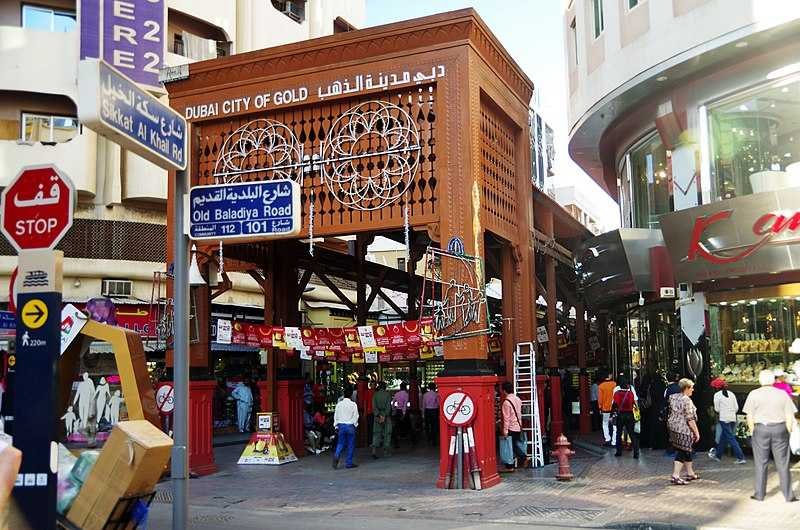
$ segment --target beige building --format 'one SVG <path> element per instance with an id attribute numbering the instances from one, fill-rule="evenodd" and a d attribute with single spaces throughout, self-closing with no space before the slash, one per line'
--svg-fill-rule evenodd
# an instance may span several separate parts
<path id="1" fill-rule="evenodd" d="M 101 295 L 150 302 L 154 271 L 164 271 L 167 172 L 81 126 L 76 116 L 79 33 L 76 0 L 39 0 L 30 3 L 11 0 L 0 2 L 0 132 L 0 186 L 6 186 L 25 164 L 55 163 L 72 178 L 78 192 L 75 223 L 59 247 L 65 251 L 64 280 L 64 299 L 78 302 Z M 174 65 L 318 37 L 363 25 L 365 0 L 252 1 L 248 0 L 168 0 L 168 24 L 166 34 L 166 65 Z M 256 283 L 245 275 L 234 275 L 234 289 L 220 298 L 220 303 L 263 304 L 263 297 Z M 17 261 L 12 248 L 4 239 L 0 240 L 0 298 L 8 300 L 8 280 Z"/>
<path id="2" fill-rule="evenodd" d="M 588 195 L 589 191 L 584 188 L 577 186 L 563 186 L 555 189 L 555 200 L 574 218 L 586 227 L 592 234 L 597 235 L 604 231 L 604 227 L 593 210 L 597 206 L 593 206 L 594 202 Z"/>

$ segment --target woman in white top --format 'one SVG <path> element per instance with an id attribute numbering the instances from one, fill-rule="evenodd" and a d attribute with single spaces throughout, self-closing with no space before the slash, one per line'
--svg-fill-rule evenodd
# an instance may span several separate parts
<path id="1" fill-rule="evenodd" d="M 739 408 L 736 396 L 731 392 L 727 390 L 727 383 L 723 378 L 719 377 L 711 381 L 711 387 L 719 390 L 714 396 L 713 400 L 714 404 L 714 408 L 718 415 L 718 419 L 720 427 L 720 435 L 718 444 L 716 448 L 709 451 L 709 457 L 718 462 L 725 452 L 726 445 L 730 444 L 738 465 L 746 463 L 742 450 L 735 436 L 736 417 Z"/>

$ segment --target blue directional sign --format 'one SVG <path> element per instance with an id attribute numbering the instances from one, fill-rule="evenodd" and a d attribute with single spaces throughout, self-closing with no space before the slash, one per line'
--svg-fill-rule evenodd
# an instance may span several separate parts
<path id="1" fill-rule="evenodd" d="M 100 59 L 83 59 L 79 65 L 78 89 L 79 94 L 78 113 L 80 121 L 89 128 L 165 169 L 185 169 L 187 158 L 187 128 L 185 119 L 178 113 L 141 88 L 136 83 Z"/>
<path id="2" fill-rule="evenodd" d="M 190 192 L 190 238 L 197 240 L 219 240 L 272 238 L 292 236 L 300 232 L 301 225 L 300 186 L 292 180 L 274 180 L 254 182 L 193 187 Z"/>

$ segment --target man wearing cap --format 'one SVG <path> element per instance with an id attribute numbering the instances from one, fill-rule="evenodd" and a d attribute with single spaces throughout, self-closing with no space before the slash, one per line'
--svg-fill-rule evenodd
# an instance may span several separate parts
<path id="1" fill-rule="evenodd" d="M 772 370 L 762 370 L 758 376 L 761 387 L 750 392 L 744 404 L 743 411 L 747 416 L 747 422 L 752 434 L 752 444 L 755 467 L 755 492 L 751 499 L 763 502 L 766 493 L 767 471 L 770 453 L 772 454 L 779 477 L 782 492 L 787 502 L 798 501 L 792 490 L 790 470 L 790 456 L 789 443 L 790 433 L 795 423 L 796 407 L 785 392 L 773 386 L 775 378 Z"/>

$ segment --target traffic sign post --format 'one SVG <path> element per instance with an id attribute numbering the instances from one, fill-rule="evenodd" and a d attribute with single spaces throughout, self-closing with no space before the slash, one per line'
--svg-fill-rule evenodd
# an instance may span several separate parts
<path id="1" fill-rule="evenodd" d="M 18 251 L 32 249 L 52 249 L 72 225 L 75 188 L 68 176 L 54 165 L 25 166 L 2 192 L 0 208 L 3 217 L 1 226 L 3 234 Z"/>
<path id="2" fill-rule="evenodd" d="M 189 203 L 190 209 L 190 237 L 195 240 L 245 240 L 253 238 L 276 237 L 285 237 L 298 234 L 301 228 L 300 215 L 300 186 L 292 180 L 273 180 L 267 181 L 192 187 L 190 193 Z"/>
<path id="3" fill-rule="evenodd" d="M 15 380 L 11 424 L 13 428 L 14 444 L 22 453 L 22 462 L 13 492 L 15 500 L 11 513 L 12 527 L 53 530 L 56 524 L 56 478 L 58 451 L 54 429 L 57 421 L 56 402 L 61 335 L 62 273 L 63 253 L 52 250 L 72 225 L 75 192 L 71 180 L 54 165 L 24 167 L 4 190 L 0 199 L 2 218 L 0 229 L 19 254 L 18 266 Z"/>
<path id="4" fill-rule="evenodd" d="M 23 524 L 10 526 L 50 530 L 55 528 L 57 448 L 54 438 L 54 427 L 57 421 L 56 406 L 56 390 L 58 386 L 57 368 L 60 350 L 60 310 L 63 295 L 59 292 L 41 293 L 19 292 L 18 297 L 18 307 L 16 337 L 17 355 L 14 396 L 14 446 L 23 452 L 22 462 L 13 493 L 19 511 L 11 518 L 22 517 Z"/>

